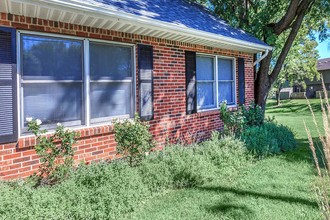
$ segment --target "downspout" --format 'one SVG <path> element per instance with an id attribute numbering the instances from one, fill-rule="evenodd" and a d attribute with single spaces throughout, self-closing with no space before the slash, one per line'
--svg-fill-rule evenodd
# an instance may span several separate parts
<path id="1" fill-rule="evenodd" d="M 254 62 L 253 66 L 257 66 L 255 65 L 257 64 L 263 60 L 269 53 L 269 52 L 268 48 L 263 55 L 258 59 Z M 257 72 L 255 75 L 255 81 L 257 78 Z"/>
<path id="2" fill-rule="evenodd" d="M 269 52 L 268 48 L 263 55 L 257 60 L 254 62 L 254 66 L 258 63 L 262 61 L 269 53 Z"/>

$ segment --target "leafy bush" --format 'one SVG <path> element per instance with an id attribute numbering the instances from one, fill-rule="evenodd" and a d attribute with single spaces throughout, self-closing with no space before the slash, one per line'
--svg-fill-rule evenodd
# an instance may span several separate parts
<path id="1" fill-rule="evenodd" d="M 264 112 L 260 106 L 251 101 L 248 107 L 244 105 L 240 108 L 242 109 L 242 114 L 244 119 L 244 123 L 246 127 L 257 126 L 261 126 L 264 122 Z"/>
<path id="2" fill-rule="evenodd" d="M 24 184 L 0 184 L 0 216 L 6 219 L 121 219 L 128 213 L 132 211 L 144 201 L 157 193 L 163 193 L 166 189 L 198 186 L 215 179 L 226 178 L 246 166 L 249 162 L 243 142 L 229 138 L 219 139 L 219 135 L 215 133 L 211 139 L 199 145 L 185 146 L 178 145 L 166 148 L 164 151 L 154 152 L 141 161 L 141 165 L 132 167 L 125 161 L 116 161 L 109 163 L 100 163 L 87 166 L 82 164 L 68 179 L 55 186 L 34 188 Z"/>
<path id="3" fill-rule="evenodd" d="M 239 108 L 237 111 L 232 111 L 227 108 L 227 104 L 226 103 L 222 103 L 220 106 L 220 118 L 224 124 L 224 130 L 225 134 L 234 135 L 236 135 L 240 134 L 243 130 L 245 126 L 245 120 L 243 116 L 242 111 L 241 112 Z"/>
<path id="4" fill-rule="evenodd" d="M 261 126 L 255 126 L 247 128 L 242 134 L 241 137 L 244 141 L 248 150 L 254 153 L 259 156 L 265 156 L 282 152 L 294 149 L 297 145 L 295 140 L 294 135 L 291 129 L 283 125 L 278 124 L 273 122 L 266 122 Z"/>
<path id="5" fill-rule="evenodd" d="M 249 105 L 250 106 L 241 105 L 236 111 L 232 111 L 227 108 L 227 104 L 223 102 L 220 106 L 220 119 L 223 121 L 224 125 L 225 133 L 229 134 L 233 134 L 237 136 L 243 132 L 243 130 L 249 127 L 262 125 L 264 122 L 264 113 L 261 107 L 256 104 L 252 101 L 251 101 Z"/>
<path id="6" fill-rule="evenodd" d="M 122 121 L 115 121 L 114 124 L 115 141 L 117 142 L 117 152 L 122 155 L 129 160 L 129 164 L 132 166 L 135 166 L 139 164 L 145 155 L 145 153 L 150 151 L 150 149 L 154 147 L 152 139 L 152 136 L 149 131 L 149 127 L 147 123 L 142 122 L 138 116 L 135 116 L 134 120 L 129 119 Z"/>
<path id="7" fill-rule="evenodd" d="M 37 141 L 35 147 L 36 153 L 40 156 L 40 160 L 41 164 L 39 168 L 39 173 L 34 176 L 38 183 L 47 184 L 53 184 L 67 177 L 68 173 L 72 170 L 73 162 L 74 151 L 72 145 L 76 143 L 76 139 L 79 137 L 78 133 L 69 130 L 64 128 L 59 122 L 56 129 L 55 133 L 49 136 L 44 135 L 48 130 L 41 130 L 41 120 L 32 120 L 32 118 L 27 118 L 28 124 L 28 130 L 32 132 L 36 137 Z"/>

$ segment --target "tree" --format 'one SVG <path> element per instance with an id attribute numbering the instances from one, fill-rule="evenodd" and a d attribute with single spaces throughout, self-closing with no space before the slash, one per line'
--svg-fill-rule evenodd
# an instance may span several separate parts
<path id="1" fill-rule="evenodd" d="M 286 83 L 292 86 L 297 85 L 305 87 L 305 79 L 313 80 L 315 78 L 319 79 L 320 75 L 316 68 L 317 61 L 319 57 L 318 52 L 316 48 L 318 44 L 315 40 L 309 39 L 306 33 L 306 30 L 300 30 L 297 37 L 292 46 L 290 51 L 285 60 L 282 68 L 276 80 L 273 85 L 273 91 L 274 89 L 276 94 L 277 100 L 277 105 L 281 104 L 280 103 L 280 91 Z M 274 52 L 275 54 L 281 52 L 275 49 Z M 285 38 L 285 36 L 281 38 Z"/>
<path id="2" fill-rule="evenodd" d="M 279 75 L 292 46 L 299 32 L 302 27 L 306 30 L 308 35 L 313 38 L 313 31 L 320 32 L 320 39 L 322 40 L 328 37 L 327 29 L 329 24 L 330 10 L 330 0 L 237 0 L 194 0 L 200 3 L 205 4 L 218 15 L 229 22 L 232 26 L 240 28 L 254 35 L 274 48 L 260 63 L 260 67 L 257 73 L 255 84 L 255 99 L 256 103 L 265 108 L 266 100 L 269 92 L 272 86 L 276 81 Z"/>

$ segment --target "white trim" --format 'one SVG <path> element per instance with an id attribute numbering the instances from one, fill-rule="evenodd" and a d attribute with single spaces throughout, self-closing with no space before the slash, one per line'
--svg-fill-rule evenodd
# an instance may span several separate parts
<path id="1" fill-rule="evenodd" d="M 59 38 L 75 40 L 80 40 L 82 41 L 86 38 L 73 36 L 60 34 L 54 33 L 38 32 L 34 31 L 22 30 L 18 30 L 17 32 L 21 33 L 21 34 L 37 36 L 48 37 Z"/>
<path id="2" fill-rule="evenodd" d="M 95 41 L 95 43 L 106 44 L 121 45 L 129 47 L 130 46 L 135 46 L 135 44 L 134 43 L 130 43 L 120 42 L 107 40 L 103 40 L 91 38 L 88 38 L 90 42 L 94 43 Z"/>
<path id="3" fill-rule="evenodd" d="M 132 79 L 128 80 L 130 79 L 124 80 L 108 80 L 104 79 L 98 80 L 89 80 L 90 82 L 99 83 L 116 83 L 120 82 L 125 83 L 131 83 L 133 80 L 133 76 Z"/>
<path id="4" fill-rule="evenodd" d="M 109 19 L 109 17 L 116 18 L 121 21 L 145 28 L 150 28 L 155 30 L 167 30 L 168 33 L 176 34 L 180 34 L 205 40 L 210 40 L 215 41 L 220 44 L 223 43 L 223 44 L 235 46 L 250 50 L 261 51 L 272 50 L 272 47 L 237 39 L 231 37 L 227 37 L 219 34 L 215 34 L 208 32 L 194 29 L 183 26 L 146 17 L 119 11 L 115 7 L 100 5 L 93 5 L 86 2 L 81 1 L 69 0 L 15 0 L 22 3 L 29 4 L 36 4 L 68 11 L 74 13 L 83 13 L 88 15 L 92 15 L 98 17 Z"/>
<path id="5" fill-rule="evenodd" d="M 30 83 L 36 84 L 36 83 L 40 84 L 49 83 L 81 83 L 84 81 L 82 80 L 35 80 L 21 79 L 21 83 L 26 84 L 32 84 Z"/>
<path id="6" fill-rule="evenodd" d="M 17 120 L 18 138 L 20 137 L 21 131 L 21 96 L 20 98 L 21 90 L 21 84 L 20 86 L 21 78 L 21 60 L 20 53 L 21 55 L 20 48 L 20 33 L 18 30 L 16 33 L 16 55 L 17 67 L 16 65 L 17 71 L 17 80 L 16 84 L 17 88 L 16 87 L 17 95 L 16 99 L 17 98 L 16 102 L 17 106 L 17 113 L 16 111 L 17 116 Z"/>
<path id="7" fill-rule="evenodd" d="M 83 90 L 84 97 L 83 95 L 84 113 L 84 122 L 87 127 L 90 126 L 91 121 L 90 118 L 90 47 L 89 49 L 90 43 L 88 39 L 85 39 L 84 42 L 84 55 L 83 53 L 84 59 L 84 67 L 83 84 L 84 92 Z"/>

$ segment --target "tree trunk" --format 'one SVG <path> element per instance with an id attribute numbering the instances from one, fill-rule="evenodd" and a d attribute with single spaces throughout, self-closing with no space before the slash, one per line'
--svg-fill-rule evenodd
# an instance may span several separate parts
<path id="1" fill-rule="evenodd" d="M 277 103 L 277 107 L 278 105 L 279 107 L 281 98 L 280 93 L 282 88 L 282 84 L 280 85 L 279 85 L 276 95 Z"/>
<path id="2" fill-rule="evenodd" d="M 272 51 L 271 50 L 265 59 L 261 61 L 259 70 L 258 70 L 255 83 L 255 103 L 262 107 L 263 110 L 265 110 L 266 104 L 266 102 L 271 85 L 269 75 L 269 69 L 272 55 Z"/>
<path id="3" fill-rule="evenodd" d="M 277 89 L 276 94 L 277 106 L 281 105 L 280 104 L 280 91 L 278 90 Z"/>

